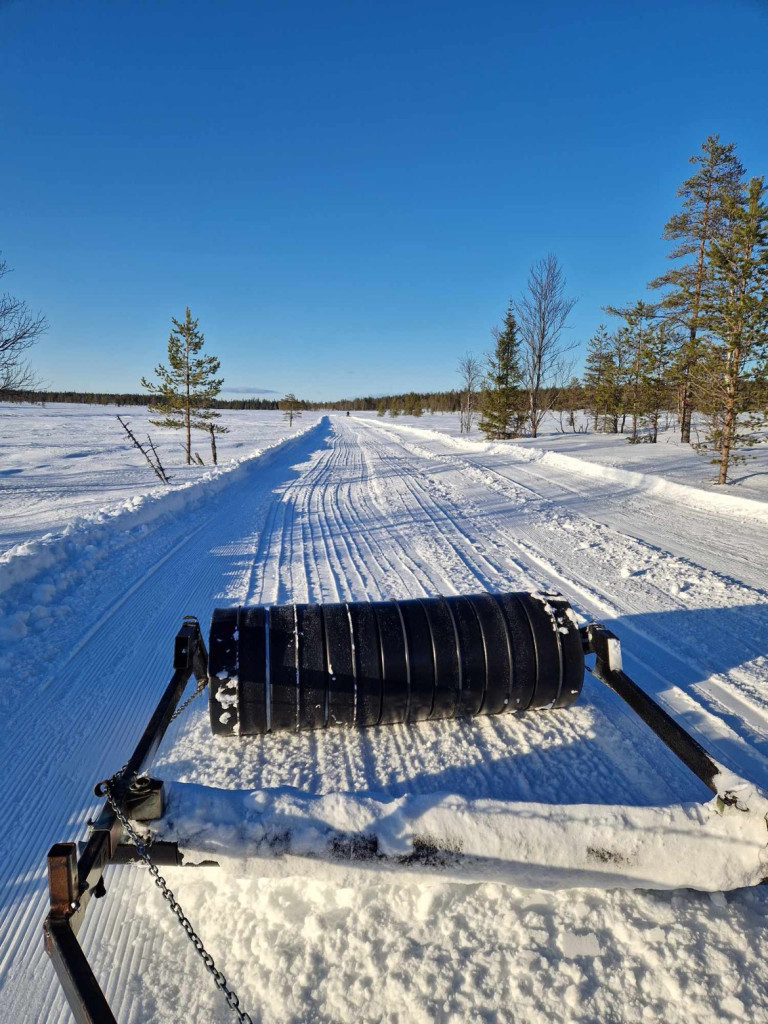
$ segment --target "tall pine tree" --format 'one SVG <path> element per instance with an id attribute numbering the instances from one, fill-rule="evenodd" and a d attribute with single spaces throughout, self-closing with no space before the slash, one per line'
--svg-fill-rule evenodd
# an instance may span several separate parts
<path id="1" fill-rule="evenodd" d="M 521 373 L 519 361 L 519 344 L 513 307 L 510 303 L 505 317 L 503 330 L 494 330 L 496 342 L 494 352 L 488 355 L 485 379 L 485 395 L 479 429 L 489 440 L 504 439 L 519 435 L 525 415 L 521 407 Z"/>
<path id="2" fill-rule="evenodd" d="M 193 319 L 187 306 L 183 322 L 172 318 L 173 327 L 168 340 L 168 367 L 160 363 L 155 370 L 159 383 L 151 382 L 142 376 L 141 386 L 151 394 L 150 412 L 158 417 L 150 421 L 153 425 L 185 430 L 186 464 L 192 464 L 191 429 L 198 428 L 207 431 L 211 435 L 212 451 L 215 451 L 215 434 L 227 431 L 216 422 L 220 414 L 210 408 L 210 403 L 220 392 L 223 379 L 215 377 L 220 368 L 220 361 L 212 355 L 200 355 L 205 336 L 198 329 L 198 319 Z"/>
<path id="3" fill-rule="evenodd" d="M 743 201 L 730 200 L 726 206 L 727 228 L 709 247 L 713 281 L 704 305 L 704 322 L 712 337 L 713 347 L 707 364 L 701 376 L 716 410 L 715 426 L 708 439 L 709 445 L 719 452 L 714 460 L 719 466 L 718 484 L 727 484 L 729 466 L 745 456 L 734 456 L 734 448 L 739 445 L 750 446 L 758 441 L 754 428 L 763 417 L 755 417 L 755 399 L 768 383 L 768 209 L 764 179 L 760 177 L 750 179 L 746 197 Z"/>
<path id="4" fill-rule="evenodd" d="M 676 195 L 682 199 L 682 210 L 670 218 L 665 227 L 663 238 L 676 243 L 669 255 L 670 259 L 687 261 L 670 269 L 651 283 L 650 287 L 667 289 L 663 301 L 666 312 L 684 330 L 685 338 L 680 350 L 678 366 L 681 441 L 690 444 L 693 404 L 692 377 L 702 354 L 701 331 L 702 308 L 710 275 L 708 256 L 711 244 L 721 237 L 727 220 L 726 209 L 729 204 L 740 199 L 743 193 L 744 168 L 736 156 L 734 144 L 721 145 L 718 135 L 708 137 L 702 145 L 702 152 L 690 158 L 690 162 L 697 165 L 696 173 L 681 184 Z"/>

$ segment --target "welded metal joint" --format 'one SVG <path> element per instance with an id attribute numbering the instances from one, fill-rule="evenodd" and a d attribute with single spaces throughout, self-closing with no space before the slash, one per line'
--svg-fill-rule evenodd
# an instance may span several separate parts
<path id="1" fill-rule="evenodd" d="M 151 821 L 161 819 L 165 812 L 165 789 L 162 780 L 154 779 L 143 775 L 132 782 L 126 794 L 124 804 L 126 816 L 135 821 Z"/>
<path id="2" fill-rule="evenodd" d="M 67 917 L 76 906 L 80 895 L 78 882 L 77 845 L 73 841 L 54 844 L 49 851 L 47 860 L 50 906 L 51 913 L 57 916 Z"/>
<path id="3" fill-rule="evenodd" d="M 207 677 L 207 667 L 208 657 L 198 619 L 194 616 L 188 615 L 183 618 L 182 625 L 175 638 L 173 666 L 175 670 L 185 670 L 193 672 L 198 681 Z"/>

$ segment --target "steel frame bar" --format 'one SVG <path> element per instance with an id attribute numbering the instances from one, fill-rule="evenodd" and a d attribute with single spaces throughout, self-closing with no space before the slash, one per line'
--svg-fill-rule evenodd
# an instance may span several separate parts
<path id="1" fill-rule="evenodd" d="M 593 653 L 596 657 L 595 666 L 588 671 L 617 694 L 649 727 L 666 745 L 713 793 L 719 794 L 715 780 L 721 769 L 698 742 L 650 696 L 623 672 L 619 640 L 610 630 L 596 622 L 582 628 L 582 640 L 585 654 Z"/>
<path id="2" fill-rule="evenodd" d="M 76 843 L 61 843 L 53 845 L 48 856 L 50 911 L 43 925 L 45 948 L 51 959 L 77 1024 L 117 1024 L 115 1019 L 76 937 L 91 898 L 104 894 L 102 874 L 105 867 L 111 860 L 124 861 L 122 856 L 116 857 L 123 830 L 108 802 L 105 802 L 78 859 Z M 122 803 L 135 776 L 147 767 L 160 744 L 191 676 L 199 682 L 207 679 L 207 653 L 197 619 L 187 616 L 176 636 L 174 648 L 174 672 L 128 762 L 113 779 L 111 787 L 114 796 Z M 107 794 L 101 782 L 94 790 L 99 797 Z"/>

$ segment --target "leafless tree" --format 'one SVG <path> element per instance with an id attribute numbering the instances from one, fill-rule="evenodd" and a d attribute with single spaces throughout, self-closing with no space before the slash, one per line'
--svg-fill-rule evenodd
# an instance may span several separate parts
<path id="1" fill-rule="evenodd" d="M 134 446 L 140 451 L 160 481 L 167 485 L 170 481 L 162 464 L 155 446 L 150 437 L 147 435 L 147 441 L 152 453 L 152 456 L 138 439 L 130 428 L 129 424 L 118 414 L 117 419 Z"/>
<path id="2" fill-rule="evenodd" d="M 460 433 L 470 433 L 476 410 L 477 397 L 483 374 L 481 360 L 467 352 L 459 361 L 457 369 L 461 379 Z"/>
<path id="3" fill-rule="evenodd" d="M 41 314 L 31 313 L 25 302 L 7 293 L 2 293 L 0 297 L 0 397 L 11 391 L 33 388 L 37 386 L 37 378 L 27 362 L 23 358 L 23 353 L 29 349 L 47 328 L 46 318 Z M 9 269 L 5 261 L 0 260 L 0 280 L 8 273 Z"/>
<path id="4" fill-rule="evenodd" d="M 536 437 L 543 417 L 556 398 L 557 390 L 567 384 L 571 369 L 566 358 L 567 353 L 575 347 L 575 343 L 564 343 L 562 336 L 577 299 L 565 297 L 566 280 L 556 256 L 551 254 L 531 265 L 526 290 L 514 305 L 522 343 L 523 363 L 523 384 L 528 394 L 528 417 L 531 437 Z"/>

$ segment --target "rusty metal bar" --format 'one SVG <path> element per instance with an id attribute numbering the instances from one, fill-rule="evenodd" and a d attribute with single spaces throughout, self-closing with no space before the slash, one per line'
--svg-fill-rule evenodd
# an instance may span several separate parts
<path id="1" fill-rule="evenodd" d="M 50 957 L 74 1017 L 77 1024 L 118 1024 L 69 923 L 68 918 L 51 915 L 44 922 L 45 948 Z"/>

